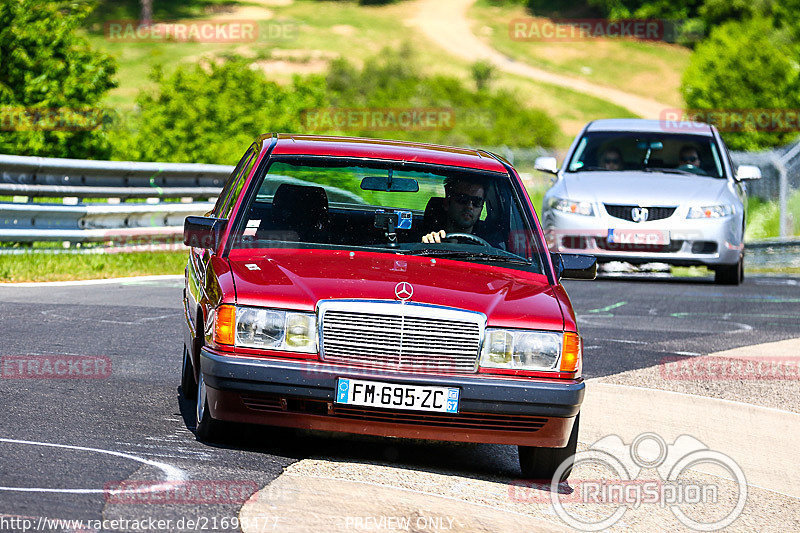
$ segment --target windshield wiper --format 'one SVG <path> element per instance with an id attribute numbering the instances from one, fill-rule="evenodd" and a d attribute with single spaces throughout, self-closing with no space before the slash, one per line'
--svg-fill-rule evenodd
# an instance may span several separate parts
<path id="1" fill-rule="evenodd" d="M 672 168 L 658 167 L 646 167 L 642 170 L 645 172 L 659 172 L 664 173 L 684 175 L 699 176 L 707 176 L 707 174 L 700 174 L 684 170 Z"/>
<path id="2" fill-rule="evenodd" d="M 568 171 L 571 172 L 594 171 L 603 171 L 610 172 L 615 170 L 604 168 L 605 167 L 593 166 L 584 166 L 573 170 Z"/>
<path id="3" fill-rule="evenodd" d="M 491 261 L 496 261 L 517 264 L 531 265 L 532 262 L 509 252 L 496 253 L 492 253 L 484 251 L 472 251 L 450 250 L 430 248 L 407 251 L 407 255 L 418 255 L 433 256 L 449 258 L 472 259 Z"/>

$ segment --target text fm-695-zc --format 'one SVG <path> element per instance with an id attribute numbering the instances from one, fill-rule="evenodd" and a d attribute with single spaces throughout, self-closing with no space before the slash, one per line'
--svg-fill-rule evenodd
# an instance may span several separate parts
<path id="1" fill-rule="evenodd" d="M 487 152 L 406 142 L 329 137 L 264 135 L 251 145 L 230 177 L 209 217 L 187 217 L 183 236 L 191 251 L 186 270 L 185 307 L 186 327 L 182 385 L 185 396 L 197 399 L 197 436 L 212 441 L 228 421 L 382 436 L 518 445 L 522 473 L 529 478 L 549 478 L 575 451 L 584 386 L 581 376 L 582 348 L 574 313 L 560 277 L 593 278 L 597 266 L 590 256 L 548 254 L 539 224 L 517 172 L 505 160 Z M 567 463 L 558 475 L 565 479 L 572 465 Z"/>

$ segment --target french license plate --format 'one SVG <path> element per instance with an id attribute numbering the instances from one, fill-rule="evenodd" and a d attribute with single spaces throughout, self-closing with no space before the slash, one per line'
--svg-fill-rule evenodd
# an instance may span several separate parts
<path id="1" fill-rule="evenodd" d="M 447 413 L 458 413 L 460 389 L 452 387 L 423 386 L 395 384 L 345 378 L 339 378 L 337 385 L 336 403 L 393 409 L 442 412 Z"/>
<path id="2" fill-rule="evenodd" d="M 655 230 L 639 230 L 617 229 L 609 229 L 607 241 L 614 244 L 622 244 L 645 245 L 661 246 L 670 244 L 670 235 L 669 231 Z"/>

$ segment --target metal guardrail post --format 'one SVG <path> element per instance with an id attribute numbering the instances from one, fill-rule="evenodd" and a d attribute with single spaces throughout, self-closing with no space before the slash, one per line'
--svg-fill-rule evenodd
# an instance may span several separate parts
<path id="1" fill-rule="evenodd" d="M 793 148 L 777 160 L 776 165 L 779 171 L 780 180 L 779 184 L 780 228 L 780 237 L 785 238 L 793 232 L 789 223 L 788 200 L 789 192 L 787 163 L 789 162 L 800 153 L 800 141 Z"/>

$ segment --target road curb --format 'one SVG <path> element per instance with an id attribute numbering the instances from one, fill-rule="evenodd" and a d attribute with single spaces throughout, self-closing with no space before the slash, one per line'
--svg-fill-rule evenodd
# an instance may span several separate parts
<path id="1" fill-rule="evenodd" d="M 617 434 L 628 444 L 641 433 L 654 432 L 671 443 L 680 435 L 688 434 L 698 439 L 711 449 L 727 454 L 744 470 L 748 484 L 800 499 L 800 471 L 785 467 L 796 463 L 796 444 L 800 439 L 800 414 L 727 400 L 691 395 L 683 393 L 587 380 L 587 388 L 582 410 L 581 442 L 594 442 L 608 435 Z M 654 406 L 667 406 L 657 410 Z"/>
<path id="2" fill-rule="evenodd" d="M 382 531 L 396 530 L 401 531 L 432 532 L 445 531 L 457 533 L 512 531 L 564 532 L 570 529 L 547 521 L 497 508 L 425 492 L 364 482 L 285 473 L 253 496 L 241 509 L 239 517 L 243 533 L 278 531 L 282 533 L 311 533 L 361 530 Z"/>

